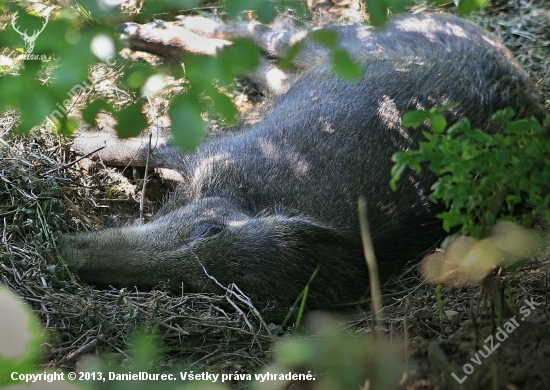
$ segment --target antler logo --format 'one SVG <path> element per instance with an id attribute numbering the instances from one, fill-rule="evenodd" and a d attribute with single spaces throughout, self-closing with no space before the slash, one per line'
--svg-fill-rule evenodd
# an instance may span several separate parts
<path id="1" fill-rule="evenodd" d="M 27 35 L 27 30 L 21 32 L 16 26 L 16 21 L 18 17 L 18 11 L 13 16 L 11 25 L 14 29 L 23 39 L 25 43 L 25 54 L 31 54 L 34 49 L 35 42 L 39 34 L 43 31 L 46 26 L 48 22 L 49 17 L 47 15 L 42 27 L 40 30 L 35 30 L 31 36 Z"/>

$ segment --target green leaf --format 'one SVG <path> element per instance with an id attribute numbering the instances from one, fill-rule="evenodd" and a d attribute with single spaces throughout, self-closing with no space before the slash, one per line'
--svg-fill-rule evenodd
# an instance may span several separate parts
<path id="1" fill-rule="evenodd" d="M 254 0 L 225 0 L 225 9 L 228 14 L 231 18 L 235 18 L 238 13 L 249 10 L 253 10 L 256 8 L 258 1 Z"/>
<path id="2" fill-rule="evenodd" d="M 510 107 L 497 111 L 492 117 L 492 121 L 497 124 L 500 125 L 505 125 L 509 122 L 511 121 L 515 114 L 514 110 Z"/>
<path id="3" fill-rule="evenodd" d="M 303 44 L 301 40 L 291 46 L 287 53 L 285 57 L 280 59 L 279 64 L 279 65 L 283 70 L 287 70 L 292 68 L 294 59 L 295 59 L 298 54 L 302 49 Z"/>
<path id="4" fill-rule="evenodd" d="M 225 0 L 225 9 L 228 13 L 231 18 L 235 18 L 239 13 L 247 11 L 254 11 L 261 22 L 265 24 L 271 22 L 276 15 L 276 10 L 275 5 L 272 1 L 266 0 Z"/>
<path id="5" fill-rule="evenodd" d="M 137 371 L 144 370 L 151 371 L 151 362 L 158 362 L 161 357 L 161 342 L 154 329 L 151 331 L 147 331 L 143 330 L 135 335 L 132 340 L 132 349 L 131 353 L 133 365 Z"/>
<path id="6" fill-rule="evenodd" d="M 238 115 L 238 111 L 232 101 L 229 97 L 222 93 L 215 93 L 211 95 L 214 106 L 214 111 L 222 116 L 225 120 L 229 122 L 233 122 L 237 119 Z"/>
<path id="7" fill-rule="evenodd" d="M 270 1 L 262 1 L 260 6 L 257 8 L 256 13 L 260 22 L 266 24 L 270 23 L 275 17 L 277 13 L 276 12 L 276 8 L 274 3 Z"/>
<path id="8" fill-rule="evenodd" d="M 79 14 L 89 23 L 92 24 L 99 24 L 100 22 L 99 20 L 94 18 L 91 14 L 89 10 L 84 7 L 77 1 L 75 1 Z"/>
<path id="9" fill-rule="evenodd" d="M 458 6 L 458 10 L 460 14 L 467 14 L 471 12 L 482 8 L 486 6 L 489 2 L 489 0 L 459 0 Z"/>
<path id="10" fill-rule="evenodd" d="M 519 120 L 521 121 L 517 121 L 509 123 L 507 127 L 504 129 L 505 133 L 510 134 L 515 134 L 517 135 L 522 134 L 526 134 L 528 133 L 530 129 L 527 121 L 525 120 Z"/>
<path id="11" fill-rule="evenodd" d="M 498 154 L 497 161 L 502 164 L 503 164 L 507 163 L 510 157 L 509 151 L 505 149 L 503 149 L 498 152 Z"/>
<path id="12" fill-rule="evenodd" d="M 143 7 L 139 14 L 132 17 L 133 21 L 139 23 L 149 23 L 152 19 L 160 17 L 159 15 L 167 20 L 171 19 L 169 14 L 177 15 L 186 10 L 190 10 L 199 6 L 203 2 L 200 0 L 150 0 L 143 3 Z M 98 1 L 96 0 L 87 0 L 90 1 Z"/>
<path id="13" fill-rule="evenodd" d="M 439 218 L 443 219 L 443 227 L 446 232 L 450 232 L 451 229 L 456 226 L 461 225 L 462 225 L 464 221 L 464 217 L 461 215 L 459 211 L 455 210 L 451 210 L 452 211 L 437 214 L 436 217 Z"/>
<path id="14" fill-rule="evenodd" d="M 123 81 L 128 88 L 133 91 L 138 91 L 147 80 L 153 75 L 159 73 L 154 68 L 148 65 L 141 63 L 136 63 L 138 64 L 133 64 L 124 68 L 124 72 Z"/>
<path id="15" fill-rule="evenodd" d="M 344 50 L 334 50 L 332 53 L 332 59 L 335 73 L 339 76 L 345 79 L 354 80 L 362 77 L 363 73 L 363 69 L 352 60 L 348 53 Z"/>
<path id="16" fill-rule="evenodd" d="M 392 167 L 391 172 L 392 180 L 396 182 L 400 179 L 407 165 L 403 163 L 399 163 L 397 164 L 396 164 Z"/>
<path id="17" fill-rule="evenodd" d="M 338 36 L 334 30 L 324 29 L 314 31 L 309 34 L 310 38 L 315 41 L 322 44 L 331 49 L 335 48 L 338 41 Z"/>
<path id="18" fill-rule="evenodd" d="M 284 7 L 285 11 L 290 14 L 291 13 L 296 16 L 300 20 L 308 20 L 310 19 L 308 15 L 309 10 L 306 4 L 303 0 L 276 0 L 280 7 Z"/>
<path id="19" fill-rule="evenodd" d="M 403 9 L 411 3 L 407 0 L 366 0 L 367 10 L 369 14 L 369 18 L 370 24 L 377 27 L 382 26 L 386 23 L 388 11 L 397 12 Z"/>
<path id="20" fill-rule="evenodd" d="M 440 134 L 444 132 L 447 125 L 447 122 L 443 115 L 438 114 L 436 115 L 432 115 L 430 119 L 430 123 L 433 131 Z"/>
<path id="21" fill-rule="evenodd" d="M 238 76 L 242 76 L 253 72 L 257 68 L 260 63 L 260 51 L 252 41 L 248 40 L 236 40 L 230 45 L 223 48 L 218 55 L 218 59 L 221 65 L 229 74 L 231 78 Z"/>
<path id="22" fill-rule="evenodd" d="M 316 352 L 312 343 L 307 338 L 295 338 L 282 341 L 276 351 L 277 361 L 290 367 L 302 365 L 306 364 L 314 358 Z"/>
<path id="23" fill-rule="evenodd" d="M 120 111 L 115 113 L 115 117 L 118 123 L 116 127 L 117 133 L 120 138 L 127 138 L 136 136 L 140 134 L 148 125 L 145 117 L 142 111 L 142 105 L 138 104 L 135 104 Z"/>
<path id="24" fill-rule="evenodd" d="M 25 132 L 45 121 L 48 116 L 56 116 L 60 119 L 65 117 L 66 112 L 61 101 L 57 99 L 57 97 L 51 89 L 36 80 L 36 66 L 40 66 L 39 61 L 25 61 L 26 68 L 22 70 L 19 76 L 6 75 L 0 78 L 0 89 L 3 93 L 1 110 L 8 106 L 20 110 L 21 114 L 21 121 L 19 129 Z"/>
<path id="25" fill-rule="evenodd" d="M 450 127 L 447 131 L 447 134 L 452 137 L 454 137 L 467 132 L 470 130 L 470 122 L 466 117 Z"/>
<path id="26" fill-rule="evenodd" d="M 514 134 L 518 135 L 531 133 L 532 132 L 538 133 L 542 132 L 542 127 L 535 119 L 531 118 L 532 119 L 527 119 L 519 120 L 509 123 L 505 129 L 505 133 L 510 134 Z"/>
<path id="27" fill-rule="evenodd" d="M 91 84 L 89 77 L 89 70 L 90 65 L 97 63 L 97 60 L 90 50 L 90 45 L 93 38 L 100 33 L 107 33 L 113 35 L 112 31 L 100 26 L 94 26 L 85 30 L 76 38 L 61 52 L 59 54 L 61 58 L 59 65 L 53 72 L 55 77 L 54 88 L 68 92 Z"/>
<path id="28" fill-rule="evenodd" d="M 421 147 L 423 146 L 426 148 L 433 148 L 434 143 L 439 139 L 439 136 L 435 134 L 431 133 L 427 131 L 422 131 L 422 133 L 424 136 L 429 142 L 420 142 Z"/>
<path id="29" fill-rule="evenodd" d="M 387 21 L 387 4 L 385 0 L 365 0 L 369 15 L 369 20 L 370 24 L 376 27 L 383 26 Z"/>
<path id="30" fill-rule="evenodd" d="M 113 5 L 109 6 L 108 7 L 107 2 L 102 2 L 91 0 L 79 0 L 78 5 L 81 10 L 81 13 L 85 11 L 88 16 L 87 19 L 91 18 L 96 21 L 101 21 L 104 23 L 115 22 L 121 19 L 121 12 L 114 2 Z"/>
<path id="31" fill-rule="evenodd" d="M 33 127 L 43 122 L 49 114 L 50 115 L 57 107 L 53 106 L 54 98 L 49 90 L 45 88 L 41 88 L 33 91 L 33 93 L 21 98 L 20 101 L 19 107 L 22 113 L 21 120 L 21 128 L 25 131 L 29 130 Z"/>
<path id="32" fill-rule="evenodd" d="M 91 125 L 95 124 L 95 119 L 98 113 L 102 111 L 106 111 L 110 112 L 112 110 L 109 104 L 102 100 L 97 100 L 86 107 L 82 112 L 83 118 L 85 122 Z"/>
<path id="33" fill-rule="evenodd" d="M 188 94 L 176 97 L 172 102 L 169 112 L 172 122 L 172 131 L 176 144 L 185 150 L 190 150 L 198 146 L 204 135 L 204 122 L 201 115 L 202 111 L 196 100 L 192 99 Z"/>
<path id="34" fill-rule="evenodd" d="M 194 55 L 196 56 L 190 56 L 185 62 L 186 71 L 185 76 L 190 83 L 198 88 L 202 85 L 211 85 L 214 80 L 220 80 L 225 83 L 231 81 L 233 76 L 229 75 L 228 70 L 224 69 L 222 61 L 210 56 Z M 222 55 L 223 51 L 218 54 Z"/>
<path id="35" fill-rule="evenodd" d="M 485 145 L 492 144 L 493 138 L 491 135 L 479 129 L 474 129 L 471 133 L 472 138 L 479 142 L 480 144 Z"/>
<path id="36" fill-rule="evenodd" d="M 409 111 L 403 116 L 402 123 L 404 127 L 416 129 L 420 126 L 430 117 L 430 113 L 422 110 L 418 110 L 414 111 Z"/>

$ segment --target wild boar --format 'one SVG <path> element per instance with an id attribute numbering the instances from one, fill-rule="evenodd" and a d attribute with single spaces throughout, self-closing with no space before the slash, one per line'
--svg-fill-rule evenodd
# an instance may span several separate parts
<path id="1" fill-rule="evenodd" d="M 235 283 L 259 305 L 273 301 L 284 307 L 293 303 L 319 265 L 320 269 L 310 288 L 308 303 L 311 307 L 325 307 L 360 297 L 367 288 L 367 270 L 363 256 L 358 224 L 357 199 L 362 195 L 366 197 L 373 241 L 382 278 L 396 274 L 405 263 L 420 256 L 444 236 L 441 221 L 434 216 L 442 209 L 427 199 L 435 177 L 426 168 L 420 173 L 409 171 L 403 177 L 397 192 L 389 190 L 391 157 L 395 152 L 415 148 L 428 127 L 413 130 L 402 127 L 401 118 L 408 110 L 425 109 L 454 102 L 461 104 L 446 113 L 450 125 L 467 116 L 474 126 L 491 131 L 490 117 L 497 110 L 511 106 L 519 116 L 543 117 L 543 111 L 533 85 L 498 39 L 469 21 L 446 14 L 421 14 L 395 17 L 384 29 L 372 30 L 362 25 L 334 27 L 342 46 L 350 52 L 365 70 L 361 80 L 342 80 L 331 72 L 327 54 L 299 75 L 286 92 L 276 98 L 261 122 L 207 142 L 192 153 L 185 154 L 167 146 L 158 152 L 159 160 L 171 162 L 183 176 L 183 181 L 152 221 L 144 225 L 104 230 L 64 237 L 62 246 L 64 259 L 83 280 L 93 284 L 148 288 L 165 281 L 179 291 L 214 291 L 218 289 L 207 273 L 223 284 Z"/>

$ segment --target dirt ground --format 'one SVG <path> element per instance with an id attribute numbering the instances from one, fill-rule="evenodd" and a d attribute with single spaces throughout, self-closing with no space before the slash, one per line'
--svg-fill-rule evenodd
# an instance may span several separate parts
<path id="1" fill-rule="evenodd" d="M 89 356 L 102 356 L 109 366 L 133 367 L 128 348 L 134 334 L 141 329 L 155 329 L 163 346 L 159 367 L 169 370 L 175 367 L 192 367 L 197 373 L 201 370 L 245 374 L 258 372 L 272 366 L 276 353 L 277 340 L 288 339 L 293 333 L 292 322 L 284 325 L 269 323 L 269 311 L 254 308 L 233 289 L 223 295 L 190 294 L 174 295 L 159 287 L 151 291 L 101 290 L 81 283 L 59 261 L 56 244 L 58 235 L 130 223 L 138 215 L 144 170 L 130 167 L 126 169 L 107 167 L 100 161 L 81 159 L 69 150 L 71 141 L 39 129 L 25 137 L 11 135 L 18 118 L 16 112 L 6 112 L 0 119 L 1 152 L 0 159 L 0 213 L 2 225 L 2 244 L 0 248 L 0 273 L 3 283 L 17 293 L 34 311 L 49 335 L 45 356 L 38 369 L 78 370 Z M 477 287 L 441 291 L 443 310 L 439 309 L 436 288 L 422 283 L 414 263 L 384 287 L 385 330 L 378 330 L 378 335 L 383 334 L 387 346 L 397 347 L 397 364 L 401 367 L 399 389 L 550 389 L 550 322 L 548 280 L 548 257 L 547 253 L 505 278 L 494 278 L 506 285 L 505 294 L 512 314 L 500 322 L 487 296 Z M 550 5 L 544 0 L 494 1 L 486 10 L 467 16 L 500 37 L 534 80 L 550 110 Z M 336 309 L 341 320 L 337 330 L 359 337 L 372 334 L 372 316 L 369 301 Z M 144 209 L 146 217 L 154 214 L 174 184 L 151 169 Z M 361 10 L 351 0 L 321 6 L 318 19 L 335 18 L 362 19 Z M 280 388 L 297 389 L 322 388 L 311 381 L 282 384 Z M 255 105 L 244 93 L 235 93 L 242 106 Z M 248 382 L 237 379 L 229 382 L 232 388 L 249 388 Z M 103 68 L 97 68 L 98 77 L 112 77 Z M 351 361 L 350 365 L 362 366 L 364 362 Z M 542 223 L 537 229 L 547 230 Z"/>

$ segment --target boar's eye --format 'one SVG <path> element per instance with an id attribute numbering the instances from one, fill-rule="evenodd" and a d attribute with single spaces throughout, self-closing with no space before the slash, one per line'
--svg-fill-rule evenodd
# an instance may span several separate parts
<path id="1" fill-rule="evenodd" d="M 203 238 L 210 237 L 215 235 L 221 232 L 223 228 L 219 225 L 209 225 L 211 226 L 206 226 L 201 228 L 198 232 L 197 236 Z"/>

